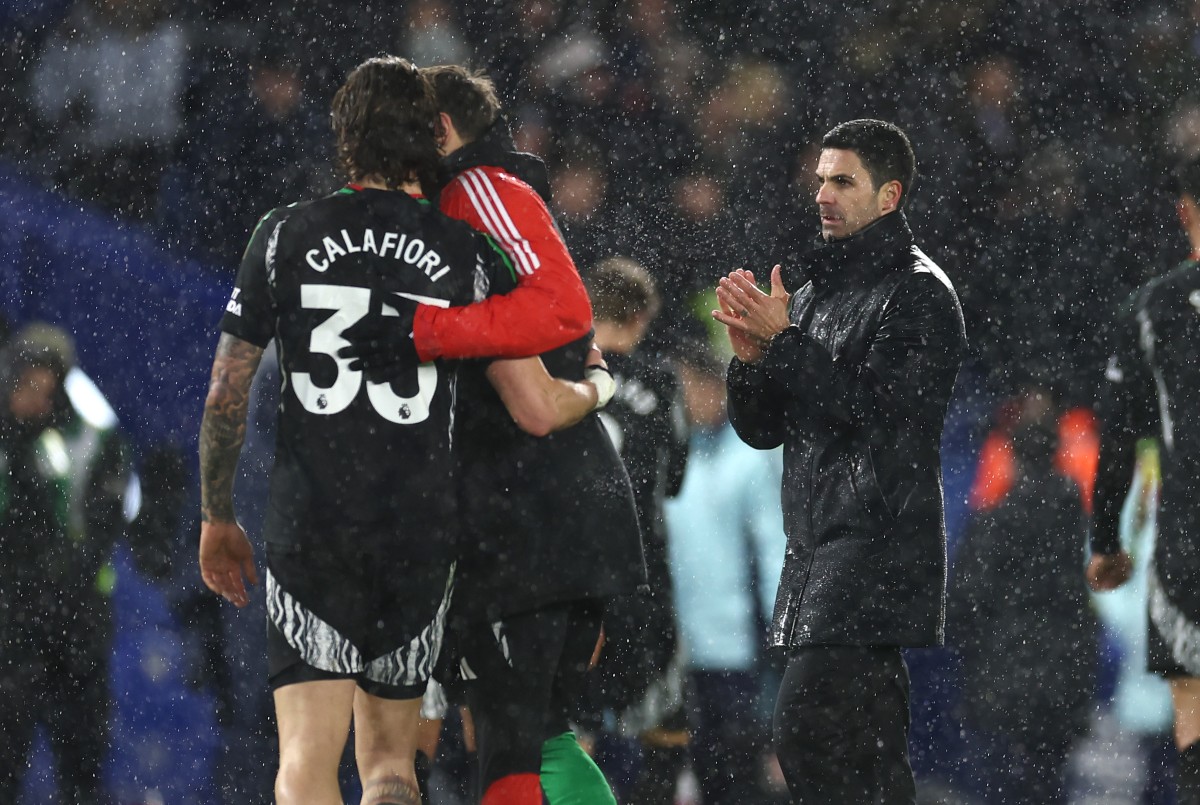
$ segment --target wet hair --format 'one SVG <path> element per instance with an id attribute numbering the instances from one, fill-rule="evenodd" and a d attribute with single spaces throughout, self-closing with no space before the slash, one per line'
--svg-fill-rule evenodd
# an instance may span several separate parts
<path id="1" fill-rule="evenodd" d="M 438 65 L 422 69 L 422 74 L 430 81 L 436 95 L 438 110 L 449 116 L 459 136 L 467 143 L 477 140 L 494 124 L 500 112 L 500 104 L 493 81 L 482 70 L 473 70 L 460 65 Z"/>
<path id="2" fill-rule="evenodd" d="M 903 208 L 911 194 L 916 175 L 915 155 L 909 138 L 898 126 L 884 121 L 872 119 L 858 119 L 839 124 L 824 135 L 821 144 L 822 149 L 841 149 L 855 152 L 865 167 L 877 189 L 888 182 L 897 180 L 901 185 L 902 191 L 897 208 Z"/>
<path id="3" fill-rule="evenodd" d="M 436 186 L 435 178 L 439 160 L 437 141 L 438 121 L 436 104 L 431 86 L 416 67 L 404 59 L 392 55 L 368 59 L 353 70 L 335 96 L 332 105 L 332 124 L 337 140 L 337 161 L 353 181 L 375 176 L 394 189 L 408 181 L 419 181 L 427 191 Z"/>
<path id="4" fill-rule="evenodd" d="M 1175 183 L 1178 194 L 1189 196 L 1200 204 L 1200 156 L 1188 160 L 1178 165 L 1175 171 Z"/>
<path id="5" fill-rule="evenodd" d="M 654 281 L 644 267 L 632 259 L 616 256 L 601 260 L 588 275 L 587 283 L 595 318 L 599 321 L 625 323 L 642 313 L 652 318 L 658 313 L 661 303 Z"/>

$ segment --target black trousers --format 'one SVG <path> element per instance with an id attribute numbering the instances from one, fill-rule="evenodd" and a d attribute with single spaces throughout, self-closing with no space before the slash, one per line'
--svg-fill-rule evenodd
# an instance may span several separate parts
<path id="1" fill-rule="evenodd" d="M 908 757 L 909 703 L 909 675 L 899 647 L 814 646 L 793 650 L 784 673 L 775 709 L 773 729 L 778 757 L 794 804 L 799 805 L 827 805 L 831 803 L 860 803 L 864 805 L 909 805 L 915 802 L 915 783 Z"/>
<path id="2" fill-rule="evenodd" d="M 58 624 L 46 624 L 42 630 L 26 630 L 20 635 L 6 634 L 5 655 L 0 660 L 0 803 L 16 803 L 36 726 L 40 721 L 46 728 L 57 763 L 61 800 L 72 804 L 89 805 L 108 802 L 103 790 L 102 765 L 109 749 L 108 734 L 109 697 L 107 664 L 110 647 L 106 618 L 97 618 L 90 629 L 77 626 L 69 630 Z"/>
<path id="3" fill-rule="evenodd" d="M 584 685 L 588 667 L 600 630 L 603 609 L 599 602 L 578 601 L 552 605 L 519 615 L 508 616 L 496 624 L 477 624 L 466 629 L 462 637 L 462 655 L 477 678 L 465 685 L 465 698 L 474 720 L 480 772 L 480 795 L 495 781 L 510 774 L 540 774 L 542 745 L 546 739 L 566 732 Z"/>

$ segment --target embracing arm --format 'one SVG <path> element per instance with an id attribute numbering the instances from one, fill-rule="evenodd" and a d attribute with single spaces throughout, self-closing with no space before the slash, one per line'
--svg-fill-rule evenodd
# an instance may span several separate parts
<path id="1" fill-rule="evenodd" d="M 257 582 L 251 546 L 235 517 L 233 505 L 233 488 L 238 458 L 245 436 L 251 385 L 263 352 L 262 348 L 226 333 L 221 335 L 214 360 L 200 433 L 201 527 L 200 565 L 203 580 L 210 589 L 242 607 L 248 602 L 242 574 L 252 583 Z"/>
<path id="2" fill-rule="evenodd" d="M 603 406 L 611 395 L 605 396 L 595 383 L 588 381 L 569 381 L 550 376 L 540 358 L 504 359 L 493 361 L 487 369 L 487 376 L 516 423 L 522 430 L 539 437 L 574 425 L 589 413 Z M 604 365 L 594 346 L 589 353 L 589 367 Z"/>
<path id="3" fill-rule="evenodd" d="M 560 347 L 586 335 L 592 326 L 592 312 L 588 295 L 573 261 L 546 206 L 532 188 L 509 177 L 494 181 L 482 169 L 472 169 L 460 176 L 443 190 L 440 203 L 443 212 L 491 235 L 508 254 L 517 272 L 518 288 L 471 305 L 447 308 L 419 305 L 413 325 L 413 339 L 420 359 L 489 357 L 516 358 L 532 356 Z"/>

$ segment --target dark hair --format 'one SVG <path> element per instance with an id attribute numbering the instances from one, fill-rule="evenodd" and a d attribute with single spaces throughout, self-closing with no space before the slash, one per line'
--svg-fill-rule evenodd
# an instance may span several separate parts
<path id="1" fill-rule="evenodd" d="M 335 96 L 332 105 L 332 123 L 337 139 L 337 157 L 339 166 L 355 181 L 376 175 L 391 188 L 409 181 L 420 181 L 426 190 L 434 189 L 439 159 L 437 141 L 438 117 L 432 88 L 417 68 L 405 59 L 391 56 L 368 59 L 353 70 Z"/>
<path id="2" fill-rule="evenodd" d="M 897 208 L 904 207 L 911 193 L 916 175 L 915 155 L 910 141 L 905 133 L 895 125 L 884 121 L 871 119 L 858 119 L 839 124 L 824 135 L 821 144 L 822 149 L 843 149 L 855 152 L 865 167 L 877 189 L 888 182 L 897 181 L 901 184 L 902 192 Z"/>
<path id="3" fill-rule="evenodd" d="M 1179 195 L 1188 195 L 1200 204 L 1200 157 L 1188 160 L 1178 165 L 1175 171 L 1175 185 Z"/>
<path id="4" fill-rule="evenodd" d="M 644 267 L 635 261 L 626 257 L 614 256 L 599 262 L 588 275 L 587 284 L 596 320 L 623 323 L 642 313 L 651 317 L 657 315 L 660 307 L 660 299 L 654 282 Z"/>
<path id="5" fill-rule="evenodd" d="M 438 65 L 422 69 L 422 74 L 430 81 L 436 96 L 438 110 L 449 115 L 459 136 L 467 143 L 477 140 L 493 125 L 500 111 L 500 104 L 493 81 L 482 70 L 472 70 L 460 65 Z"/>

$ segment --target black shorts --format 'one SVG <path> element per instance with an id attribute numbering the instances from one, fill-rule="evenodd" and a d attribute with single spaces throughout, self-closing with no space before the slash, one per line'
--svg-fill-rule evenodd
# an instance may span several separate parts
<path id="1" fill-rule="evenodd" d="M 597 601 L 583 600 L 550 605 L 492 623 L 477 623 L 466 626 L 455 636 L 460 642 L 462 674 L 468 681 L 460 685 L 474 720 L 478 750 L 481 793 L 494 781 L 511 774 L 540 773 L 542 744 L 548 739 L 566 732 L 584 686 L 589 663 L 601 630 L 603 604 Z"/>
<path id="2" fill-rule="evenodd" d="M 401 554 L 396 556 L 267 545 L 268 668 L 272 690 L 296 682 L 353 678 L 368 694 L 396 699 L 421 698 L 442 646 L 446 616 L 453 590 L 453 563 L 407 567 Z"/>

